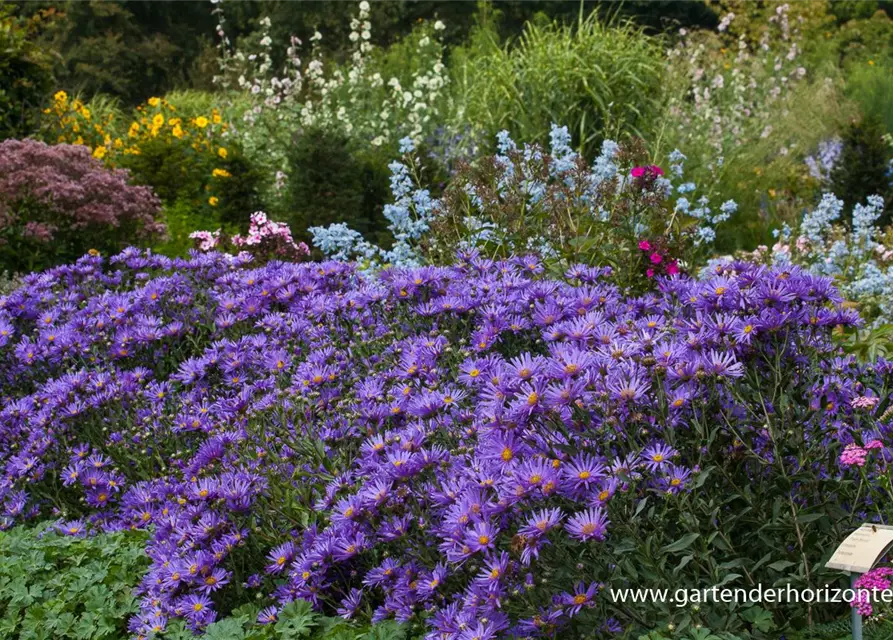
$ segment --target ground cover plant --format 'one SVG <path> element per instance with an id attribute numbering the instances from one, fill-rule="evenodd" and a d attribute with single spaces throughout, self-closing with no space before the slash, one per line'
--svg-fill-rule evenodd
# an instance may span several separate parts
<path id="1" fill-rule="evenodd" d="M 145 532 L 118 532 L 87 536 L 84 529 L 78 531 L 71 527 L 59 533 L 54 526 L 43 526 L 33 528 L 17 527 L 0 535 L 0 632 L 6 638 L 118 639 L 126 635 L 127 619 L 138 612 L 137 600 L 131 589 L 136 583 L 135 577 L 146 570 L 148 561 L 143 550 L 146 537 Z"/>

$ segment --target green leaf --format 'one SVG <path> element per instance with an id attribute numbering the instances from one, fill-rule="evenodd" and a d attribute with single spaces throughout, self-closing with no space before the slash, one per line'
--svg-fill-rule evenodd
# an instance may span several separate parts
<path id="1" fill-rule="evenodd" d="M 275 626 L 276 632 L 280 634 L 282 638 L 289 639 L 306 637 L 310 635 L 316 623 L 318 615 L 312 611 L 312 607 L 309 602 L 302 600 L 297 600 L 290 603 L 283 608 L 279 614 L 279 619 Z"/>
<path id="2" fill-rule="evenodd" d="M 773 617 L 770 612 L 758 606 L 754 606 L 744 610 L 741 614 L 741 618 L 750 623 L 756 629 L 762 632 L 768 632 L 775 628 Z"/>
<path id="3" fill-rule="evenodd" d="M 776 571 L 781 572 L 790 567 L 795 565 L 796 563 L 790 561 L 784 560 L 779 560 L 768 565 L 768 567 Z"/>
<path id="4" fill-rule="evenodd" d="M 667 553 L 676 553 L 688 548 L 696 540 L 701 536 L 697 533 L 689 533 L 672 543 L 663 547 L 660 551 Z"/>
<path id="5" fill-rule="evenodd" d="M 813 513 L 811 514 L 806 514 L 798 515 L 797 520 L 800 523 L 806 523 L 813 522 L 823 518 L 827 516 L 824 514 Z"/>
<path id="6" fill-rule="evenodd" d="M 404 640 L 406 637 L 406 631 L 403 625 L 393 621 L 388 620 L 372 625 L 369 633 L 363 636 L 363 640 Z"/>
<path id="7" fill-rule="evenodd" d="M 673 573 L 677 574 L 693 559 L 693 555 L 685 555 L 676 567 L 674 568 Z"/>
<path id="8" fill-rule="evenodd" d="M 237 618 L 229 617 L 211 624 L 206 628 L 205 635 L 206 640 L 242 640 L 246 637 L 243 625 L 245 621 L 243 618 Z"/>

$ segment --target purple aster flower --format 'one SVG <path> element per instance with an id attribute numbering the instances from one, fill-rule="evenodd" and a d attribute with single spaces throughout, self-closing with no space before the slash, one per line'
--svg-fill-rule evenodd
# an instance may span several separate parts
<path id="1" fill-rule="evenodd" d="M 600 507 L 592 507 L 576 514 L 570 517 L 566 525 L 566 530 L 571 537 L 584 541 L 592 539 L 603 540 L 606 532 L 608 521 L 606 516 Z"/>

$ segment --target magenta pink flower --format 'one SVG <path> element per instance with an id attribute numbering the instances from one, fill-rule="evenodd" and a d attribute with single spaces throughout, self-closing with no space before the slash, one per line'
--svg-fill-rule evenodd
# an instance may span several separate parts
<path id="1" fill-rule="evenodd" d="M 649 241 L 645 240 L 641 240 L 638 245 L 639 249 L 645 251 L 649 251 L 651 248 Z"/>
<path id="2" fill-rule="evenodd" d="M 650 259 L 651 262 L 656 265 L 661 263 L 663 260 L 662 256 L 659 253 L 655 252 L 651 254 Z"/>
<path id="3" fill-rule="evenodd" d="M 664 175 L 663 169 L 656 165 L 648 165 L 644 166 L 640 166 L 634 167 L 631 171 L 631 175 L 633 178 L 656 177 Z"/>
<path id="4" fill-rule="evenodd" d="M 872 615 L 873 611 L 871 600 L 872 591 L 886 591 L 891 589 L 891 582 L 890 577 L 893 576 L 893 568 L 887 567 L 878 567 L 862 575 L 855 581 L 853 586 L 856 590 L 855 598 L 850 603 L 851 606 L 856 608 L 860 615 L 867 616 Z"/>
<path id="5" fill-rule="evenodd" d="M 679 273 L 679 269 L 677 264 L 675 260 L 668 265 L 666 270 L 668 275 L 675 275 Z"/>

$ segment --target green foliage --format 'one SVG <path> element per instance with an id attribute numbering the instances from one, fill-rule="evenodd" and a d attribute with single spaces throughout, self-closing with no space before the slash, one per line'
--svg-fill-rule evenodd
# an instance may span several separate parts
<path id="1" fill-rule="evenodd" d="M 480 130 L 488 141 L 503 128 L 519 139 L 545 142 L 551 123 L 567 125 L 581 151 L 594 150 L 603 137 L 617 138 L 619 134 L 647 134 L 653 127 L 661 96 L 662 53 L 659 40 L 648 36 L 629 22 L 606 25 L 593 13 L 571 26 L 541 20 L 527 24 L 521 36 L 504 46 L 500 42 L 494 16 L 485 11 L 467 46 L 454 52 L 452 74 L 456 89 L 455 101 L 462 121 Z"/>
<path id="2" fill-rule="evenodd" d="M 387 239 L 386 222 L 382 214 L 383 205 L 389 197 L 387 169 L 382 161 L 371 155 L 362 153 L 353 139 L 347 135 L 327 131 L 321 128 L 305 130 L 294 137 L 288 156 L 289 174 L 284 209 L 280 216 L 289 223 L 296 239 L 307 239 L 306 229 L 311 226 L 324 226 L 337 222 L 344 222 L 377 245 Z"/>
<path id="3" fill-rule="evenodd" d="M 160 4 L 143 0 L 133 2 L 92 0 L 88 2 L 68 1 L 55 4 L 62 16 L 53 29 L 40 39 L 40 46 L 57 53 L 56 75 L 65 88 L 74 93 L 94 94 L 103 93 L 118 97 L 128 104 L 135 104 L 153 95 L 158 95 L 185 83 L 190 76 L 193 63 L 213 33 L 214 21 L 207 6 L 196 2 Z"/>
<path id="4" fill-rule="evenodd" d="M 196 151 L 187 140 L 176 141 L 160 138 L 149 138 L 140 144 L 139 153 L 121 156 L 121 167 L 129 169 L 135 183 L 151 186 L 162 201 L 169 206 L 187 206 L 197 212 L 196 225 L 216 216 L 220 221 L 247 226 L 249 213 L 263 208 L 259 194 L 259 185 L 263 177 L 233 143 L 228 146 L 229 153 L 225 158 Z M 214 169 L 222 169 L 229 173 L 229 177 L 217 177 L 213 175 Z M 211 196 L 217 199 L 213 207 L 209 202 Z M 194 226 L 191 230 L 204 227 Z M 210 208 L 215 211 L 202 211 Z"/>
<path id="5" fill-rule="evenodd" d="M 638 640 L 744 640 L 741 636 L 727 633 L 713 633 L 710 629 L 703 627 L 686 629 L 687 633 L 675 633 L 676 627 L 669 629 L 658 631 L 653 631 L 645 635 L 639 636 Z"/>
<path id="6" fill-rule="evenodd" d="M 845 209 L 851 209 L 855 204 L 863 202 L 870 195 L 881 195 L 888 203 L 892 195 L 887 174 L 891 157 L 890 149 L 883 138 L 883 129 L 877 118 L 872 115 L 866 115 L 860 120 L 852 122 L 843 137 L 843 148 L 839 159 L 831 175 L 831 191 L 845 202 Z M 890 222 L 889 211 L 878 222 L 882 226 Z"/>
<path id="7" fill-rule="evenodd" d="M 889 60 L 873 64 L 861 64 L 849 70 L 847 76 L 847 94 L 858 106 L 861 112 L 876 119 L 885 133 L 893 133 L 893 77 L 890 72 Z"/>
<path id="8" fill-rule="evenodd" d="M 139 610 L 131 590 L 149 564 L 144 552 L 145 533 L 121 532 L 85 538 L 58 535 L 50 528 L 17 528 L 0 534 L 0 637 L 26 639 L 64 639 L 97 640 L 104 638 L 115 640 L 126 637 L 127 619 Z"/>
<path id="9" fill-rule="evenodd" d="M 48 16 L 46 12 L 38 13 L 29 18 L 17 15 L 12 5 L 1 5 L 0 10 L 0 138 L 23 137 L 36 128 L 45 97 L 51 89 L 53 80 L 49 56 L 35 43 L 34 36 Z"/>
<path id="10" fill-rule="evenodd" d="M 874 0 L 838 0 L 830 4 L 830 10 L 838 21 L 843 22 L 856 19 L 865 19 L 871 17 L 874 13 L 878 11 L 878 2 Z"/>
<path id="11" fill-rule="evenodd" d="M 800 632 L 790 634 L 790 640 L 852 640 L 851 620 L 848 618 L 831 623 L 815 625 L 810 629 Z M 863 619 L 863 640 L 889 640 L 893 635 L 893 622 L 879 617 Z"/>
<path id="12" fill-rule="evenodd" d="M 163 211 L 163 220 L 167 228 L 167 237 L 165 241 L 157 244 L 152 248 L 155 252 L 172 257 L 186 257 L 195 244 L 189 236 L 193 231 L 207 229 L 214 230 L 226 226 L 221 224 L 220 215 L 211 207 L 193 207 L 189 202 L 179 201 L 170 206 L 166 206 Z M 237 229 L 227 228 L 227 233 L 238 233 Z"/>
<path id="13" fill-rule="evenodd" d="M 294 3 L 289 0 L 267 0 L 253 3 L 233 3 L 233 8 L 227 8 L 228 21 L 243 35 L 251 31 L 260 15 L 269 15 L 273 24 L 272 37 L 280 42 L 295 34 L 312 33 L 315 28 L 328 36 L 319 44 L 329 57 L 340 59 L 347 56 L 342 49 L 350 30 L 344 19 L 345 0 L 318 0 L 301 4 L 301 11 L 294 11 Z M 435 0 L 390 0 L 375 4 L 373 15 L 373 43 L 379 46 L 389 46 L 409 34 L 415 25 L 440 19 L 446 23 L 445 41 L 452 45 L 461 44 L 476 21 L 478 8 L 475 2 L 446 2 Z M 653 31 L 658 31 L 670 25 L 690 27 L 716 24 L 715 15 L 706 4 L 699 2 L 680 2 L 673 0 L 630 0 L 621 4 L 610 4 L 608 11 L 631 19 Z M 605 10 L 605 4 L 591 0 L 523 0 L 499 0 L 498 5 L 502 18 L 500 22 L 500 38 L 520 32 L 528 20 L 540 15 L 562 22 L 576 21 L 582 4 L 586 12 Z"/>
<path id="14" fill-rule="evenodd" d="M 299 599 L 282 608 L 275 623 L 263 625 L 256 622 L 260 608 L 249 604 L 236 609 L 231 615 L 208 626 L 205 630 L 205 640 L 409 640 L 422 634 L 412 634 L 407 626 L 389 620 L 371 625 L 359 625 L 337 618 L 329 618 L 314 612 L 308 602 Z M 195 635 L 180 621 L 174 621 L 164 635 L 165 640 L 192 640 Z"/>
<path id="15" fill-rule="evenodd" d="M 893 349 L 893 325 L 886 324 L 862 329 L 853 329 L 840 336 L 840 341 L 846 352 L 854 355 L 864 362 L 881 357 L 889 358 Z M 869 317 L 878 310 L 872 309 L 863 309 L 862 313 Z"/>

